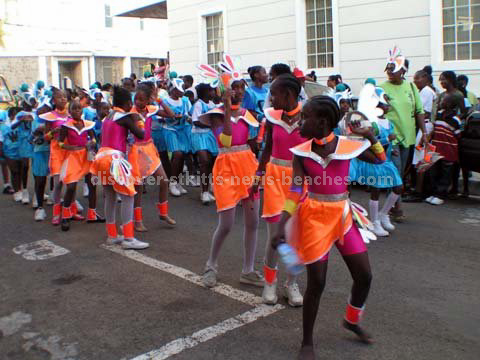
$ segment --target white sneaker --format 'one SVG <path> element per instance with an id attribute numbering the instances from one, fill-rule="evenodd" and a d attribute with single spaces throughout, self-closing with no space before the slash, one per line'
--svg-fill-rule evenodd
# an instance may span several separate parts
<path id="1" fill-rule="evenodd" d="M 169 190 L 171 195 L 177 197 L 181 196 L 181 192 L 177 187 L 177 183 L 175 182 L 170 182 L 169 185 Z"/>
<path id="2" fill-rule="evenodd" d="M 382 226 L 379 219 L 372 223 L 374 227 L 372 231 L 376 236 L 381 237 L 385 237 L 389 236 L 389 234 Z"/>
<path id="3" fill-rule="evenodd" d="M 76 202 L 77 209 L 79 213 L 82 213 L 84 210 L 83 206 L 81 204 L 78 200 L 74 201 Z"/>
<path id="4" fill-rule="evenodd" d="M 206 192 L 202 192 L 200 198 L 203 205 L 207 205 L 209 204 L 211 200 L 209 196 L 207 195 L 210 193 Z"/>
<path id="5" fill-rule="evenodd" d="M 106 244 L 110 246 L 112 245 L 116 245 L 121 244 L 124 240 L 124 239 L 123 235 L 119 235 L 115 238 L 108 237 L 106 241 Z"/>
<path id="6" fill-rule="evenodd" d="M 431 201 L 434 197 L 435 196 L 431 196 L 427 198 L 426 197 L 425 202 L 430 203 Z"/>
<path id="7" fill-rule="evenodd" d="M 291 284 L 285 284 L 285 296 L 288 300 L 288 304 L 293 307 L 296 307 L 303 306 L 303 297 L 300 292 L 298 285 L 295 281 Z"/>
<path id="8" fill-rule="evenodd" d="M 205 287 L 210 288 L 214 287 L 217 283 L 217 272 L 215 269 L 211 268 L 207 268 L 204 273 L 202 277 L 202 282 Z"/>
<path id="9" fill-rule="evenodd" d="M 85 182 L 83 185 L 83 195 L 84 197 L 88 197 L 89 195 L 89 189 L 87 184 Z"/>
<path id="10" fill-rule="evenodd" d="M 49 195 L 47 201 L 46 199 L 46 204 L 49 205 L 53 205 L 54 203 L 53 197 L 53 193 L 52 191 Z"/>
<path id="11" fill-rule="evenodd" d="M 385 230 L 390 232 L 395 230 L 395 227 L 391 222 L 390 218 L 388 214 L 379 214 L 380 220 L 380 222 L 382 226 Z"/>
<path id="12" fill-rule="evenodd" d="M 189 192 L 179 183 L 178 182 L 176 186 L 177 190 L 179 190 L 182 195 L 185 194 L 186 194 Z"/>
<path id="13" fill-rule="evenodd" d="M 50 198 L 49 194 L 45 193 L 44 194 L 44 201 L 46 201 Z"/>
<path id="14" fill-rule="evenodd" d="M 34 209 L 38 208 L 38 203 L 36 194 L 34 192 L 32 203 L 32 208 L 34 208 Z"/>
<path id="15" fill-rule="evenodd" d="M 262 302 L 265 304 L 271 305 L 275 305 L 276 304 L 278 300 L 277 291 L 277 282 L 276 280 L 273 284 L 269 284 L 265 282 L 262 294 Z"/>
<path id="16" fill-rule="evenodd" d="M 121 243 L 122 248 L 126 250 L 131 249 L 136 250 L 140 250 L 145 249 L 149 247 L 149 243 L 140 241 L 134 238 L 132 239 L 124 239 Z"/>
<path id="17" fill-rule="evenodd" d="M 15 202 L 21 202 L 22 200 L 22 192 L 20 191 L 13 193 L 13 198 Z"/>
<path id="18" fill-rule="evenodd" d="M 216 200 L 214 196 L 211 192 L 207 192 L 208 198 L 209 196 L 210 201 L 215 202 Z"/>
<path id="19" fill-rule="evenodd" d="M 432 198 L 429 202 L 430 204 L 435 205 L 440 205 L 444 204 L 444 200 L 441 199 L 436 197 L 432 197 Z"/>
<path id="20" fill-rule="evenodd" d="M 42 221 L 46 219 L 47 215 L 44 209 L 42 208 L 37 208 L 36 212 L 35 210 L 34 219 L 36 221 Z"/>
<path id="21" fill-rule="evenodd" d="M 28 191 L 28 189 L 23 189 L 21 193 L 22 195 L 22 196 L 21 200 L 22 204 L 26 205 L 30 203 L 30 197 Z"/>
<path id="22" fill-rule="evenodd" d="M 199 187 L 200 185 L 200 183 L 198 181 L 196 176 L 195 175 L 191 175 L 189 176 L 189 180 L 188 182 L 190 186 L 195 187 Z"/>

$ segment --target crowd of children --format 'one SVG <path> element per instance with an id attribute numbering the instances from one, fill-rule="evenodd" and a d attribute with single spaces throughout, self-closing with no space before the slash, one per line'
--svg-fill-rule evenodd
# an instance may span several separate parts
<path id="1" fill-rule="evenodd" d="M 459 160 L 458 140 L 465 120 L 478 104 L 476 97 L 466 89 L 468 78 L 448 71 L 441 74 L 439 81 L 445 92 L 439 94 L 434 87 L 431 68 L 427 67 L 415 73 L 414 84 L 405 80 L 408 62 L 396 48 L 391 53 L 385 70 L 390 81 L 377 88 L 375 79 L 366 79 L 355 111 L 350 87 L 337 74 L 327 78 L 328 92 L 308 98 L 303 85 L 305 80 L 314 81 L 315 73 L 308 75 L 285 64 L 274 64 L 268 73 L 262 65 L 248 68 L 250 85 L 227 54 L 217 67 L 198 65 L 206 82 L 193 86 L 193 76 L 172 74 L 165 81 L 147 72 L 143 81 L 129 76 L 113 87 L 96 83 L 88 90 L 79 87 L 66 91 L 38 82 L 32 91 L 25 85 L 19 89 L 20 102 L 0 116 L 0 152 L 5 194 L 12 194 L 15 202 L 30 203 L 28 183 L 31 163 L 34 185 L 33 202 L 35 221 L 44 221 L 47 217 L 44 201 L 52 203 L 51 223 L 69 232 L 72 220 L 106 223 L 107 245 L 121 245 L 124 249 L 146 249 L 150 244 L 135 239 L 134 232 L 148 231 L 143 221 L 142 202 L 146 178 L 156 177 L 159 194 L 157 205 L 159 220 L 174 226 L 177 222 L 170 217 L 168 195 L 178 197 L 188 192 L 184 186 L 200 187 L 200 200 L 203 204 L 216 203 L 218 218 L 203 276 L 204 285 L 211 288 L 217 284 L 219 252 L 232 229 L 237 205 L 242 205 L 244 214 L 244 260 L 239 282 L 264 288 L 262 297 L 265 304 L 277 304 L 278 245 L 288 240 L 303 264 L 307 266 L 307 289 L 302 297 L 294 274 L 288 274 L 283 293 L 291 306 L 304 306 L 304 333 L 300 358 L 313 359 L 313 327 L 326 277 L 328 254 L 334 244 L 339 249 L 352 275 L 353 285 L 343 325 L 368 344 L 371 338 L 359 325 L 371 282 L 371 272 L 365 243 L 390 234 L 395 228 L 390 217 L 403 196 L 406 201 L 424 200 L 433 205 L 441 205 L 449 193 L 456 192 L 454 178 L 458 178 Z M 399 162 L 399 146 L 411 140 L 411 130 L 398 129 L 398 107 L 413 106 L 417 116 L 417 148 L 405 146 L 410 152 Z M 348 189 L 350 182 L 367 186 L 371 194 L 369 204 L 370 224 L 362 207 L 351 202 Z M 268 223 L 263 274 L 254 268 L 260 217 Z M 83 194 L 88 197 L 88 209 L 85 218 L 75 190 L 79 182 L 83 183 Z M 415 152 L 414 164 L 431 162 L 428 172 L 403 169 Z M 413 104 L 404 104 L 394 94 L 401 86 L 412 93 Z M 97 212 L 97 185 L 102 184 L 105 218 Z M 404 182 L 407 172 L 417 183 L 417 191 L 406 195 Z M 117 230 L 116 209 L 120 199 L 121 231 Z M 384 189 L 387 195 L 384 205 L 380 209 L 379 198 Z M 342 182 L 334 185 L 326 180 L 339 176 Z M 433 153 L 437 154 L 434 161 L 427 157 Z M 259 203 L 263 189 L 263 209 Z"/>

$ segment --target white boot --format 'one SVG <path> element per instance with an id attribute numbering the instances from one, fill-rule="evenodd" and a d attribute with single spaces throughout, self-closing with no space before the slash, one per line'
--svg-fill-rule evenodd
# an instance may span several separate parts
<path id="1" fill-rule="evenodd" d="M 262 300 L 264 304 L 272 305 L 276 304 L 278 300 L 277 291 L 277 282 L 275 279 L 274 283 L 270 284 L 266 282 L 265 282 L 262 294 Z"/>
<path id="2" fill-rule="evenodd" d="M 389 234 L 382 226 L 380 220 L 377 220 L 373 222 L 373 227 L 374 225 L 373 232 L 374 234 L 379 237 L 385 237 L 389 236 Z"/>
<path id="3" fill-rule="evenodd" d="M 382 226 L 385 230 L 390 232 L 395 230 L 395 226 L 391 223 L 389 215 L 387 214 L 380 213 L 379 218 L 380 216 L 380 221 Z"/>

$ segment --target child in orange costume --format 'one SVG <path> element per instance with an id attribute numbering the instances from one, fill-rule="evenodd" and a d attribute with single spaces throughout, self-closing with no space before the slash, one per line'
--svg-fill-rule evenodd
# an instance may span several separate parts
<path id="1" fill-rule="evenodd" d="M 60 130 L 59 141 L 60 147 L 66 152 L 65 159 L 62 165 L 60 176 L 60 181 L 67 186 L 63 204 L 61 229 L 64 231 L 68 231 L 70 227 L 70 220 L 72 216 L 71 204 L 75 194 L 77 182 L 84 177 L 89 188 L 89 207 L 87 217 L 87 222 L 105 222 L 105 220 L 96 213 L 96 188 L 92 183 L 89 171 L 91 162 L 88 158 L 88 149 L 94 146 L 96 142 L 94 130 L 95 122 L 82 119 L 82 108 L 80 102 L 76 101 L 72 101 L 69 106 L 69 110 L 71 117 L 62 126 Z"/>

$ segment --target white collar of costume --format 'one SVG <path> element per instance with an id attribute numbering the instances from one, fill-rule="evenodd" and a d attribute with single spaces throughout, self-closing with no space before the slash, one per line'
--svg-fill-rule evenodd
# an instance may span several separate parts
<path id="1" fill-rule="evenodd" d="M 335 151 L 325 158 L 323 158 L 314 152 L 312 150 L 313 139 L 299 145 L 290 149 L 292 153 L 298 156 L 309 158 L 320 164 L 324 168 L 326 168 L 332 160 L 346 160 L 358 157 L 361 154 L 371 146 L 370 141 L 366 140 L 355 140 L 342 136 L 338 136 L 338 140 Z"/>
<path id="2" fill-rule="evenodd" d="M 80 128 L 80 130 L 73 125 L 73 119 L 72 119 L 63 124 L 64 128 L 65 127 L 76 132 L 79 136 L 80 135 L 85 132 L 91 130 L 95 127 L 95 122 L 81 119 L 83 120 L 84 126 L 81 130 Z"/>
<path id="3" fill-rule="evenodd" d="M 406 66 L 405 61 L 406 63 L 406 58 L 401 54 L 401 50 L 396 46 L 391 50 L 389 50 L 389 57 L 387 58 L 387 62 L 386 66 L 387 66 L 394 63 L 395 67 L 393 71 L 395 73 L 403 69 L 408 72 L 408 68 Z"/>
<path id="4" fill-rule="evenodd" d="M 259 127 L 259 124 L 255 117 L 254 117 L 247 109 L 244 114 L 236 117 L 231 116 L 231 121 L 236 124 L 239 120 L 243 120 L 246 124 L 251 126 L 254 127 Z M 210 110 L 207 112 L 199 116 L 199 118 L 202 117 L 213 115 L 218 115 L 223 116 L 224 114 L 224 108 L 225 107 L 221 106 Z"/>
<path id="5" fill-rule="evenodd" d="M 273 108 L 268 108 L 263 111 L 267 120 L 271 122 L 273 124 L 281 126 L 283 128 L 290 134 L 298 128 L 299 128 L 299 123 L 298 121 L 291 125 L 289 125 L 284 121 L 282 120 L 283 110 L 276 110 Z"/>
<path id="6" fill-rule="evenodd" d="M 57 113 L 54 111 L 53 111 L 40 115 L 38 117 L 46 121 L 52 122 L 60 120 L 64 120 L 66 119 L 68 115 L 66 113 L 64 116 L 60 117 L 58 117 Z"/>
<path id="7" fill-rule="evenodd" d="M 116 122 L 117 121 L 125 117 L 134 114 L 131 112 L 121 112 L 113 110 L 112 110 L 114 113 L 112 117 L 112 121 Z"/>

